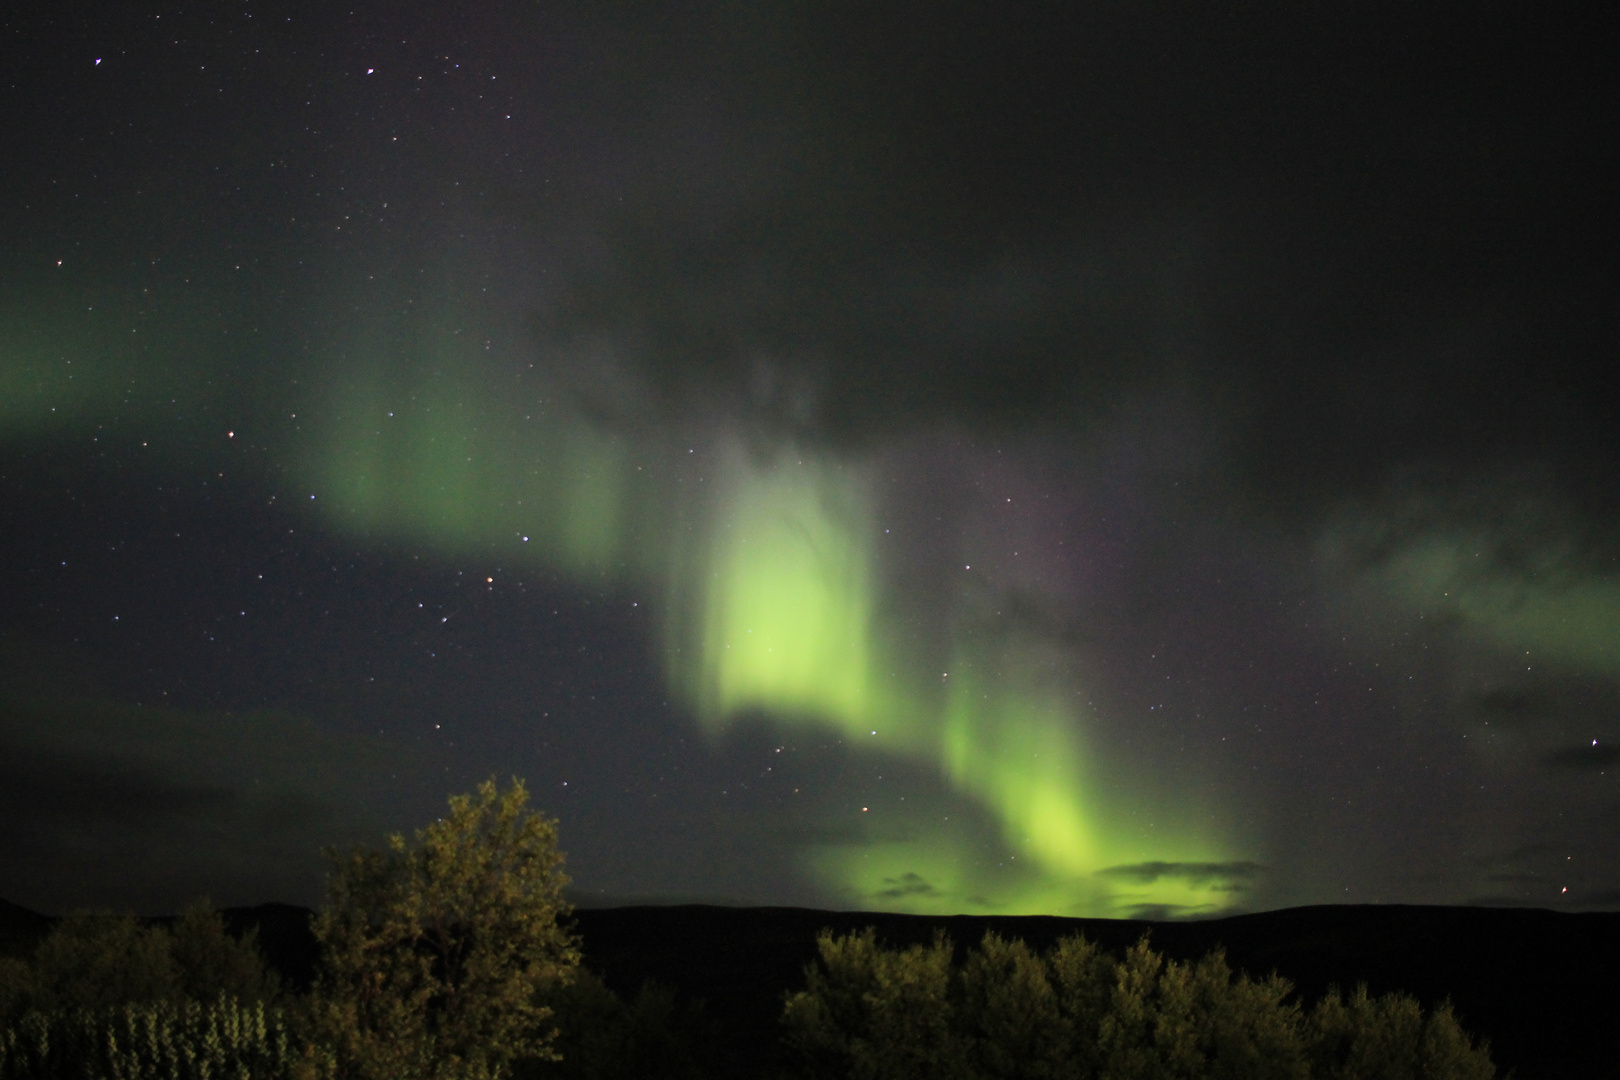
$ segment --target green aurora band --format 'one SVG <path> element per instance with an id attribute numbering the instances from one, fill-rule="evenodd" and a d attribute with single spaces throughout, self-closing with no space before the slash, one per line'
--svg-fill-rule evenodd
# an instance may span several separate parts
<path id="1" fill-rule="evenodd" d="M 810 846 L 805 858 L 815 877 L 854 904 L 910 910 L 1113 914 L 1147 905 L 1188 912 L 1219 910 L 1235 897 L 1221 880 L 1166 876 L 1133 885 L 1103 873 L 1121 864 L 1217 865 L 1232 857 L 1204 808 L 1151 806 L 1157 826 L 1147 833 L 1111 823 L 1135 820 L 1144 793 L 1118 792 L 1105 799 L 1085 750 L 1075 688 L 1030 659 L 1048 647 L 1037 641 L 987 647 L 961 632 L 937 686 L 906 675 L 892 613 L 900 599 L 886 594 L 874 547 L 876 503 L 863 464 L 785 447 L 765 454 L 712 438 L 703 459 L 670 445 L 635 445 L 554 404 L 561 396 L 524 372 L 524 393 L 500 392 L 501 374 L 453 335 L 439 335 L 428 350 L 432 364 L 338 365 L 316 427 L 322 432 L 307 460 L 310 485 L 333 523 L 376 540 L 396 538 L 462 556 L 477 555 L 560 570 L 585 583 L 663 584 L 669 681 L 716 739 L 740 716 L 767 715 L 786 729 L 833 732 L 866 755 L 923 765 L 999 822 L 999 844 L 938 821 L 913 839 L 888 839 L 869 830 L 862 840 Z"/>
<path id="2" fill-rule="evenodd" d="M 1191 913 L 1227 908 L 1238 894 L 1218 872 L 1176 873 L 1174 867 L 1220 867 L 1235 857 L 1221 813 L 1187 794 L 1127 786 L 1088 751 L 1079 687 L 1037 659 L 1058 646 L 971 633 L 962 612 L 937 681 L 920 677 L 895 614 L 907 606 L 876 553 L 878 504 L 864 463 L 790 448 L 762 454 L 710 434 L 701 459 L 667 433 L 629 437 L 586 417 L 532 365 L 504 368 L 455 330 L 342 338 L 291 416 L 259 415 L 257 436 L 292 479 L 334 527 L 374 542 L 417 545 L 449 556 L 555 570 L 585 585 L 663 589 L 668 679 L 716 739 L 741 715 L 766 715 L 786 729 L 835 733 L 861 753 L 930 770 L 995 820 L 1000 836 L 988 839 L 954 816 L 890 807 L 905 831 L 890 836 L 856 811 L 859 839 L 807 845 L 803 860 L 815 879 L 852 905 L 903 910 L 1112 915 L 1153 907 Z M 41 334 L 17 336 L 15 320 L 0 383 L 11 389 L 5 424 L 13 438 L 76 429 L 131 409 L 127 380 L 139 376 L 146 397 L 198 418 L 220 394 L 205 368 L 123 355 L 94 382 L 77 375 L 103 349 L 45 345 Z M 1138 866 L 1171 867 L 1166 873 L 1131 874 Z"/>
<path id="3" fill-rule="evenodd" d="M 960 633 L 952 671 L 941 672 L 941 686 L 908 685 L 898 676 L 896 634 L 886 634 L 873 551 L 876 532 L 870 486 L 856 464 L 822 462 L 802 452 L 784 452 L 764 462 L 736 450 L 727 454 L 701 574 L 699 654 L 683 664 L 684 650 L 673 651 L 673 676 L 711 730 L 720 731 L 738 713 L 768 713 L 785 725 L 837 730 L 852 747 L 934 767 L 953 787 L 989 811 L 1001 826 L 1001 847 L 994 851 L 939 822 L 914 841 L 874 837 L 858 844 L 822 846 L 809 855 L 820 876 L 861 905 L 909 910 L 1108 914 L 1148 906 L 1184 911 L 1211 911 L 1231 903 L 1226 881 L 1166 875 L 1132 888 L 1102 873 L 1120 864 L 1217 865 L 1230 858 L 1222 842 L 1193 825 L 1210 819 L 1186 801 L 1178 828 L 1174 811 L 1161 807 L 1151 836 L 1110 826 L 1118 811 L 1127 820 L 1130 798 L 1104 800 L 1089 775 L 1072 685 L 1051 675 L 1041 642 L 1003 642 L 992 655 Z"/>
<path id="4" fill-rule="evenodd" d="M 334 381 L 325 413 L 310 420 L 321 432 L 305 467 L 316 490 L 326 495 L 326 508 L 345 529 L 371 536 L 404 539 L 463 556 L 503 554 L 522 560 L 526 547 L 535 554 L 525 561 L 547 565 L 577 576 L 622 576 L 627 531 L 624 519 L 632 469 L 625 443 L 552 408 L 497 393 L 472 363 L 448 361 L 404 376 L 370 369 Z"/>

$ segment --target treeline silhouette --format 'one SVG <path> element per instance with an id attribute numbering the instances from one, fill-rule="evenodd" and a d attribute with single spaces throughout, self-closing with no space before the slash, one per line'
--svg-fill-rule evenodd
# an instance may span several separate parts
<path id="1" fill-rule="evenodd" d="M 1044 955 L 991 932 L 960 964 L 943 932 L 929 945 L 886 949 L 869 930 L 840 937 L 825 932 L 819 939 L 819 963 L 806 971 L 808 987 L 788 997 L 783 1019 L 799 1076 L 819 1080 L 995 1080 L 1019 1078 L 1318 1080 L 1484 1080 L 1497 1075 L 1487 1048 L 1464 1033 L 1446 1003 L 1428 1013 L 1406 994 L 1369 995 L 1363 986 L 1346 1000 L 1335 990 L 1307 1011 L 1293 1000 L 1293 985 L 1276 974 L 1259 981 L 1232 972 L 1219 950 L 1192 964 L 1166 959 L 1142 940 L 1117 959 L 1081 935 L 1066 937 Z"/>
<path id="2" fill-rule="evenodd" d="M 1220 949 L 1160 953 L 1146 936 L 1131 944 L 1116 937 L 1125 924 L 1087 923 L 1113 941 L 1060 930 L 1075 920 L 946 920 L 974 945 L 959 947 L 940 929 L 918 941 L 921 918 L 708 909 L 582 912 L 570 919 L 554 823 L 528 809 L 521 781 L 503 790 L 492 781 L 450 802 L 450 814 L 408 841 L 395 835 L 383 847 L 332 853 L 327 900 L 318 914 L 271 905 L 254 914 L 265 935 L 198 902 L 171 921 L 82 912 L 57 921 L 24 947 L 0 932 L 0 948 L 19 954 L 0 961 L 0 1080 L 563 1080 L 714 1077 L 993 1080 L 1020 1078 L 1331 1080 L 1473 1080 L 1497 1076 L 1488 1042 L 1467 1032 L 1445 1000 L 1356 988 L 1299 993 L 1285 978 L 1234 971 Z M 756 955 L 752 978 L 635 980 L 626 955 L 713 959 L 728 947 Z M 734 932 L 765 918 L 779 938 L 790 924 L 801 944 L 669 931 L 727 921 Z M 726 994 L 743 994 L 774 1031 L 748 1035 Z M 613 940 L 594 971 L 583 964 L 592 940 Z M 1007 929 L 1034 929 L 1033 947 Z M 692 988 L 716 990 L 707 1006 Z"/>
<path id="3" fill-rule="evenodd" d="M 786 997 L 782 1019 L 790 1076 L 874 1080 L 1064 1077 L 1145 1080 L 1206 1077 L 1257 1080 L 1480 1080 L 1496 1075 L 1487 1048 L 1466 1035 L 1446 1005 L 1427 1012 L 1406 995 L 1331 994 L 1305 1010 L 1285 979 L 1234 974 L 1218 951 L 1193 964 L 1168 960 L 1141 941 L 1117 958 L 1078 934 L 1042 954 L 991 932 L 960 961 L 943 932 L 929 946 L 887 947 L 868 931 L 818 938 L 819 961 L 806 970 L 806 987 Z M 0 1080 L 268 1079 L 358 1075 L 365 1067 L 309 1045 L 320 1034 L 307 998 L 288 994 L 249 934 L 232 937 L 218 914 L 199 902 L 171 925 L 143 925 L 131 916 L 76 914 L 57 924 L 28 961 L 0 960 Z M 503 1065 L 454 1059 L 406 1064 L 397 1075 L 544 1078 L 693 1078 L 706 1076 L 720 1048 L 703 1008 L 649 982 L 627 1001 L 582 967 L 544 987 L 537 998 L 554 1035 L 539 1041 L 552 1056 L 515 1054 Z"/>

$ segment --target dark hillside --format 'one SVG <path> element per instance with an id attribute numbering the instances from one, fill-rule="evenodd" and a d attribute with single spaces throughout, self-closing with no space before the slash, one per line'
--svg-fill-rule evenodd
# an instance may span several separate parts
<path id="1" fill-rule="evenodd" d="M 313 980 L 319 950 L 309 927 L 313 912 L 306 908 L 280 903 L 268 903 L 255 906 L 224 909 L 222 913 L 231 932 L 239 934 L 251 928 L 257 930 L 260 946 L 287 986 L 299 991 L 307 990 Z"/>
<path id="2" fill-rule="evenodd" d="M 49 917 L 37 913 L 0 898 L 0 957 L 22 958 L 28 955 L 38 941 L 47 932 L 52 921 Z"/>
<path id="3" fill-rule="evenodd" d="M 1224 945 L 1232 966 L 1260 976 L 1274 970 L 1289 978 L 1307 999 L 1336 982 L 1347 989 L 1364 980 L 1375 993 L 1403 989 L 1429 1006 L 1449 996 L 1468 1030 L 1490 1038 L 1497 1064 L 1520 1080 L 1620 1077 L 1620 988 L 1620 913 L 1565 914 L 1541 910 L 1386 906 L 1309 907 L 1195 922 L 1160 922 L 1039 917 L 926 916 L 691 905 L 577 910 L 587 965 L 603 974 L 612 988 L 628 996 L 648 977 L 705 1003 L 726 1048 L 722 1077 L 754 1077 L 778 1059 L 777 1019 L 785 991 L 800 986 L 822 927 L 842 933 L 874 926 L 889 944 L 925 943 L 943 925 L 959 947 L 970 946 L 991 930 L 1044 949 L 1063 935 L 1079 932 L 1117 951 L 1148 933 L 1158 951 L 1187 960 Z M 233 931 L 256 926 L 269 958 L 293 986 L 307 987 L 317 956 L 305 909 L 277 903 L 224 911 Z M 0 955 L 24 956 L 53 920 L 0 900 Z"/>
<path id="4" fill-rule="evenodd" d="M 926 942 L 943 925 L 959 947 L 976 943 L 989 929 L 1042 948 L 1077 930 L 1117 951 L 1148 932 L 1157 950 L 1188 960 L 1224 944 L 1232 967 L 1261 975 L 1278 970 L 1311 999 L 1336 982 L 1347 988 L 1365 980 L 1374 992 L 1404 990 L 1430 1005 L 1449 995 L 1469 1031 L 1490 1037 L 1496 1062 L 1522 1080 L 1565 1077 L 1620 1077 L 1620 1026 L 1614 1022 L 1620 999 L 1613 974 L 1620 969 L 1620 914 L 1563 914 L 1538 910 L 1383 906 L 1310 907 L 1190 923 L 1019 917 L 933 917 L 773 908 L 738 909 L 692 906 L 577 911 L 587 959 L 622 994 L 650 977 L 708 1002 L 709 1013 L 724 1024 L 741 1076 L 776 1054 L 776 1021 L 785 988 L 802 986 L 803 968 L 815 956 L 814 937 L 823 926 L 842 932 L 873 926 L 892 945 Z"/>

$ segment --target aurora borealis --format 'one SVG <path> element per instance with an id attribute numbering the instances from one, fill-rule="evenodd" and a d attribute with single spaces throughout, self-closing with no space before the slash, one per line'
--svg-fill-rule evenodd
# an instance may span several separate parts
<path id="1" fill-rule="evenodd" d="M 1604 64 L 1586 64 L 1552 16 L 1489 13 L 1465 29 L 1422 13 L 1223 13 L 1097 6 L 1026 20 L 968 7 L 585 8 L 494 1 L 462 6 L 129 8 L 108 19 L 7 15 L 11 136 L 0 274 L 0 487 L 5 505 L 0 805 L 15 828 L 0 845 L 0 896 L 49 911 L 95 902 L 164 910 L 204 891 L 225 903 L 315 899 L 320 846 L 411 824 L 490 773 L 520 773 L 560 824 L 580 902 L 686 898 L 916 911 L 1189 916 L 1313 902 L 1501 903 L 1586 909 L 1618 905 L 1620 606 L 1610 363 L 1614 249 L 1589 215 L 1606 187 L 1584 131 L 1602 128 Z"/>

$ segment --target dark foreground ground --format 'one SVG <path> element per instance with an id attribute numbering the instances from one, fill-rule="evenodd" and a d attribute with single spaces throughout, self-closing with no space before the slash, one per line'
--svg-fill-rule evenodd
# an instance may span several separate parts
<path id="1" fill-rule="evenodd" d="M 620 994 L 631 995 L 646 978 L 675 989 L 684 999 L 702 999 L 724 1049 L 719 1076 L 758 1077 L 778 1059 L 777 1019 L 785 991 L 800 986 L 819 930 L 850 931 L 872 926 L 892 945 L 927 942 L 941 925 L 959 945 L 973 944 L 991 930 L 1041 949 L 1076 931 L 1118 951 L 1148 932 L 1155 947 L 1175 958 L 1193 959 L 1222 944 L 1233 967 L 1258 975 L 1279 971 L 1310 1001 L 1335 982 L 1347 989 L 1363 981 L 1376 993 L 1402 989 L 1429 1005 L 1449 996 L 1467 1029 L 1490 1038 L 1496 1062 L 1521 1080 L 1620 1077 L 1620 913 L 1567 914 L 1536 910 L 1382 906 L 1309 907 L 1198 922 L 1159 922 L 1031 917 L 934 917 L 779 908 L 730 908 L 695 906 L 582 909 L 575 914 L 587 962 Z M 306 910 L 282 904 L 226 912 L 237 929 L 254 924 L 273 962 L 295 983 L 307 983 L 316 957 Z M 0 901 L 0 954 L 19 955 L 49 927 L 48 919 Z"/>

